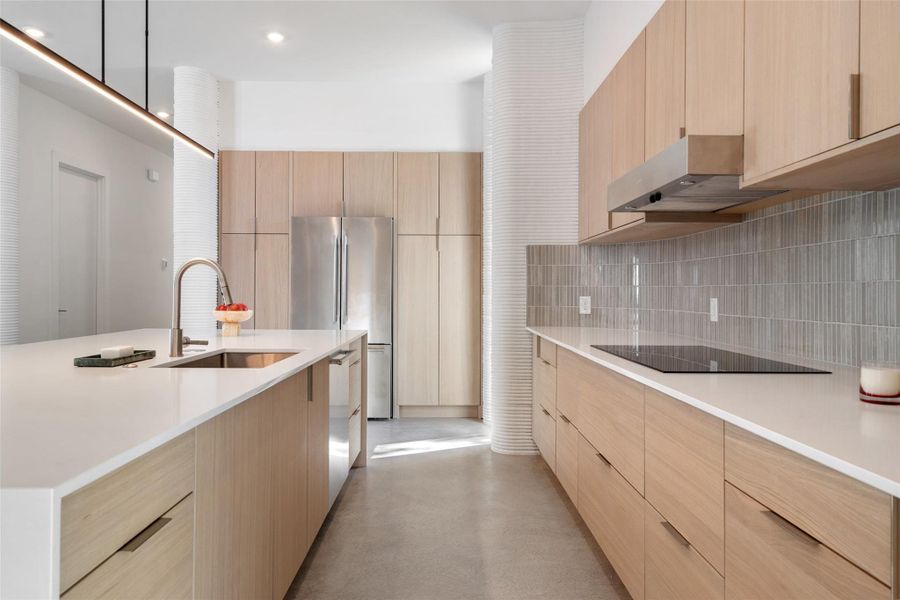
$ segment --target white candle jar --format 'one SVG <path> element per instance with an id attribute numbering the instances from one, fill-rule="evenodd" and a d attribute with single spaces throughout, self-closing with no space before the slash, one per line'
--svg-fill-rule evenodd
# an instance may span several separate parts
<path id="1" fill-rule="evenodd" d="M 883 404 L 900 404 L 900 364 L 896 364 L 873 362 L 863 362 L 860 369 L 860 400 L 867 402 Z"/>

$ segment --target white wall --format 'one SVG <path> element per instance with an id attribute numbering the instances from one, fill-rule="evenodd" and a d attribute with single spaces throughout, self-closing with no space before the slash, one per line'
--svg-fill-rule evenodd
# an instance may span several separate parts
<path id="1" fill-rule="evenodd" d="M 109 238 L 109 307 L 106 320 L 107 330 L 113 331 L 144 327 L 167 327 L 170 316 L 171 266 L 161 269 L 161 259 L 172 260 L 172 158 L 113 129 L 24 84 L 20 84 L 19 121 L 19 160 L 21 335 L 21 343 L 48 339 L 55 307 L 51 306 L 52 166 L 53 152 L 69 161 L 101 170 L 108 176 Z M 154 183 L 147 180 L 146 169 L 158 170 L 161 179 Z"/>
<path id="2" fill-rule="evenodd" d="M 587 101 L 609 73 L 640 32 L 647 24 L 662 4 L 662 0 L 593 0 L 584 17 L 584 101 Z"/>
<path id="3" fill-rule="evenodd" d="M 442 83 L 284 82 L 221 82 L 220 95 L 221 149 L 316 150 L 336 150 L 355 151 L 374 150 L 415 151 L 438 150 L 480 151 L 482 147 L 482 84 L 481 80 L 458 84 Z"/>

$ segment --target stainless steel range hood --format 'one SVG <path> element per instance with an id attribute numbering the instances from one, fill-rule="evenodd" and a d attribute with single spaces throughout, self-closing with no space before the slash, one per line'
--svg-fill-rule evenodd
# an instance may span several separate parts
<path id="1" fill-rule="evenodd" d="M 759 190 L 739 189 L 743 160 L 743 136 L 688 135 L 649 159 L 644 163 L 608 185 L 608 209 L 612 212 L 711 212 L 782 193 L 786 190 Z"/>

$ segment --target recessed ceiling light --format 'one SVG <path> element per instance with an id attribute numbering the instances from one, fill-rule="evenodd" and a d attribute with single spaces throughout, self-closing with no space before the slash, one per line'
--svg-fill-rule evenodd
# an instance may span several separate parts
<path id="1" fill-rule="evenodd" d="M 34 27 L 25 27 L 23 30 L 25 34 L 34 39 L 40 39 L 45 36 L 45 32 L 41 30 Z"/>
<path id="2" fill-rule="evenodd" d="M 268 40 L 274 43 L 281 43 L 284 39 L 284 35 L 278 32 L 271 32 L 266 35 Z"/>
<path id="3" fill-rule="evenodd" d="M 163 111 L 156 111 L 156 116 L 162 119 L 168 119 L 170 116 L 169 112 Z"/>

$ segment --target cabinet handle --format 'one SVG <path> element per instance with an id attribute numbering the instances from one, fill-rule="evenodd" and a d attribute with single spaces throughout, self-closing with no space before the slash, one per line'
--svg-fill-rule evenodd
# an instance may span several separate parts
<path id="1" fill-rule="evenodd" d="M 164 517 L 160 517 L 122 546 L 121 551 L 132 552 L 136 551 L 146 542 L 168 524 L 173 519 Z"/>
<path id="2" fill-rule="evenodd" d="M 552 363 L 551 363 L 542 357 L 539 357 L 541 361 L 547 365 L 552 367 L 553 366 Z"/>
<path id="3" fill-rule="evenodd" d="M 336 353 L 329 358 L 329 364 L 333 365 L 342 366 L 346 363 L 349 358 L 355 358 L 356 354 L 356 350 L 347 350 Z"/>
<path id="4" fill-rule="evenodd" d="M 671 535 L 682 545 L 689 548 L 691 545 L 689 541 L 672 525 L 668 521 L 664 521 L 660 523 L 667 532 Z"/>
<path id="5" fill-rule="evenodd" d="M 548 416 L 550 416 L 550 414 L 547 410 L 542 407 L 541 406 L 542 413 Z"/>
<path id="6" fill-rule="evenodd" d="M 565 416 L 564 414 L 560 413 L 558 413 L 560 417 L 565 423 L 569 424 L 571 423 L 570 419 Z"/>
<path id="7" fill-rule="evenodd" d="M 351 419 L 355 416 L 360 413 L 361 409 L 361 406 L 358 406 L 351 415 L 350 417 Z"/>
<path id="8" fill-rule="evenodd" d="M 595 455 L 608 466 L 612 466 L 610 462 L 601 452 L 597 451 Z"/>
<path id="9" fill-rule="evenodd" d="M 812 545 L 821 545 L 821 542 L 811 535 L 788 520 L 773 511 L 767 509 L 762 512 L 781 527 L 787 531 L 792 533 Z"/>
<path id="10" fill-rule="evenodd" d="M 857 72 L 856 74 L 850 74 L 849 99 L 849 111 L 848 134 L 849 139 L 860 139 L 860 76 Z"/>

